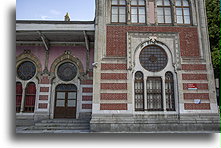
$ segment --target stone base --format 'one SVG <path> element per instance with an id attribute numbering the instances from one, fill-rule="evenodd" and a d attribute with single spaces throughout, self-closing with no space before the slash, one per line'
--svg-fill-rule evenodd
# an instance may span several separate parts
<path id="1" fill-rule="evenodd" d="M 180 116 L 172 115 L 143 115 L 145 116 L 139 115 L 138 116 L 134 115 L 136 116 L 126 117 L 115 116 L 109 117 L 103 117 L 99 116 L 95 117 L 93 115 L 91 122 L 90 121 L 91 132 L 110 132 L 141 133 L 194 133 L 219 133 L 220 129 L 220 124 L 219 115 L 196 115 L 198 116 L 190 115 L 184 115 Z"/>
<path id="2" fill-rule="evenodd" d="M 91 118 L 91 113 L 89 112 L 85 112 L 87 113 L 79 113 L 79 118 L 78 119 L 90 120 Z"/>

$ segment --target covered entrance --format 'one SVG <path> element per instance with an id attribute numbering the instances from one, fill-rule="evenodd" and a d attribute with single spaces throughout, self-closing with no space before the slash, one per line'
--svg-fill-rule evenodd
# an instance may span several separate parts
<path id="1" fill-rule="evenodd" d="M 54 114 L 54 118 L 76 118 L 76 114 L 77 100 L 77 87 L 73 84 L 61 84 L 56 87 L 55 94 L 55 101 Z"/>

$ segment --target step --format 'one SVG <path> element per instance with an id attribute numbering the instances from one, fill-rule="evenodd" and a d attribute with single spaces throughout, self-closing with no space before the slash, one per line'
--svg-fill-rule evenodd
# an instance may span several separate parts
<path id="1" fill-rule="evenodd" d="M 71 123 L 69 124 L 74 123 L 88 123 L 91 121 L 87 120 L 83 120 L 69 119 L 54 119 L 50 120 L 44 120 L 40 122 L 43 123 Z"/>
<path id="2" fill-rule="evenodd" d="M 88 123 L 36 123 L 35 126 L 42 127 L 54 127 L 52 126 L 57 127 L 86 127 L 91 125 Z"/>
<path id="3" fill-rule="evenodd" d="M 59 127 L 53 127 L 55 126 L 51 127 L 42 127 L 35 126 L 31 127 L 25 130 L 88 130 L 90 129 L 89 125 L 88 127 L 61 127 L 63 126 Z"/>

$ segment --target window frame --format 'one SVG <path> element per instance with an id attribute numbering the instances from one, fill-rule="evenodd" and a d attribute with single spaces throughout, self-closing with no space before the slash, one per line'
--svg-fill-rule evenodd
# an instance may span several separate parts
<path id="1" fill-rule="evenodd" d="M 183 1 L 185 0 L 180 0 L 181 2 L 181 6 L 177 6 L 176 4 L 177 0 L 175 0 L 175 6 L 174 4 L 175 9 L 176 19 L 176 24 L 179 25 L 188 26 L 193 24 L 192 21 L 193 23 L 192 18 L 192 12 L 190 0 L 186 0 L 188 1 L 188 5 L 190 6 L 183 6 Z M 189 9 L 189 14 L 190 20 L 189 18 L 190 23 L 188 24 L 185 23 L 184 15 L 185 17 L 184 13 L 184 9 L 187 8 Z M 178 23 L 177 18 L 178 14 L 177 16 L 177 8 L 181 8 L 182 12 L 182 17 L 183 23 Z"/>
<path id="2" fill-rule="evenodd" d="M 131 22 L 133 24 L 146 24 L 147 22 L 147 17 L 146 19 L 147 14 L 146 9 L 146 0 L 142 0 L 144 1 L 144 5 L 139 5 L 139 0 L 135 0 L 137 1 L 137 5 L 132 5 L 132 1 L 131 0 L 130 6 L 130 10 L 131 14 L 130 12 Z M 145 18 L 145 22 L 144 23 L 140 23 L 139 20 L 140 16 L 139 12 L 139 8 L 141 8 L 144 7 L 145 12 L 144 16 Z M 132 7 L 136 8 L 137 14 L 137 22 L 132 22 Z"/>
<path id="3" fill-rule="evenodd" d="M 156 18 L 157 16 L 157 23 L 160 25 L 173 25 L 174 23 L 174 18 L 173 7 L 171 1 L 172 0 L 169 0 L 170 5 L 168 6 L 164 4 L 165 2 L 165 0 L 162 0 L 162 5 L 157 5 L 157 2 L 156 4 L 157 14 Z M 163 15 L 164 23 L 159 23 L 158 18 L 158 8 L 162 8 L 163 10 Z M 165 19 L 166 21 L 165 8 L 170 8 L 170 12 L 171 14 L 170 15 L 171 19 L 171 23 L 166 23 Z"/>
<path id="4" fill-rule="evenodd" d="M 25 92 L 24 100 L 25 104 L 24 102 L 24 108 L 23 113 L 34 113 L 35 111 L 36 98 L 37 94 L 36 95 L 37 91 L 36 84 L 34 82 L 30 82 L 26 85 Z M 27 97 L 30 96 L 34 97 L 34 105 L 30 106 L 26 106 Z M 32 85 L 33 84 L 35 89 L 35 93 L 29 93 L 27 92 L 30 85 Z"/>
<path id="5" fill-rule="evenodd" d="M 120 4 L 120 1 L 122 0 L 117 0 L 117 4 L 112 4 L 112 0 L 111 1 L 111 12 L 110 10 L 111 14 L 111 19 L 110 19 L 112 24 L 126 24 L 127 22 L 127 2 L 128 1 L 124 0 L 125 1 L 125 5 Z M 120 22 L 120 14 L 119 11 L 120 13 L 120 8 L 124 8 L 123 7 L 125 8 L 125 22 Z M 118 21 L 117 22 L 113 22 L 112 16 L 113 18 L 113 12 L 112 14 L 113 7 L 117 7 L 117 12 L 118 10 L 117 17 Z"/>
<path id="6" fill-rule="evenodd" d="M 145 95 L 144 94 L 145 92 L 144 88 L 145 90 L 144 80 L 144 76 L 143 72 L 139 71 L 138 70 L 135 74 L 134 85 L 134 93 L 135 101 L 134 108 L 135 106 L 135 111 L 144 111 L 145 107 Z M 136 103 L 137 105 L 136 100 L 137 102 L 136 96 L 137 94 L 142 95 L 143 99 L 142 102 L 143 100 L 143 108 L 136 108 Z M 142 92 L 138 93 L 136 93 L 136 86 L 135 88 L 136 84 L 137 83 L 143 83 L 141 84 L 142 86 Z M 142 75 L 142 80 L 140 80 L 136 79 L 136 75 L 137 73 L 141 73 Z"/>

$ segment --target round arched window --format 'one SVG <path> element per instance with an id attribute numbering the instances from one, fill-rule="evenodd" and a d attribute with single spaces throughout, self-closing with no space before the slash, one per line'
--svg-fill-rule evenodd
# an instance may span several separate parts
<path id="1" fill-rule="evenodd" d="M 163 48 L 160 47 L 155 45 L 152 45 L 148 46 L 143 49 L 142 50 L 139 57 L 140 62 L 143 68 L 149 71 L 153 72 L 157 72 L 163 70 L 166 66 L 168 62 L 168 58 L 166 53 Z"/>
<path id="2" fill-rule="evenodd" d="M 29 80 L 34 77 L 34 76 L 36 72 L 36 66 L 34 65 L 35 64 L 29 61 L 24 61 L 26 62 L 23 62 L 18 66 L 17 71 L 17 76 L 22 80 Z"/>
<path id="3" fill-rule="evenodd" d="M 68 62 L 61 64 L 58 68 L 57 73 L 58 77 L 62 80 L 65 81 L 70 81 L 74 79 L 76 77 L 77 73 L 77 68 L 75 64 Z"/>

